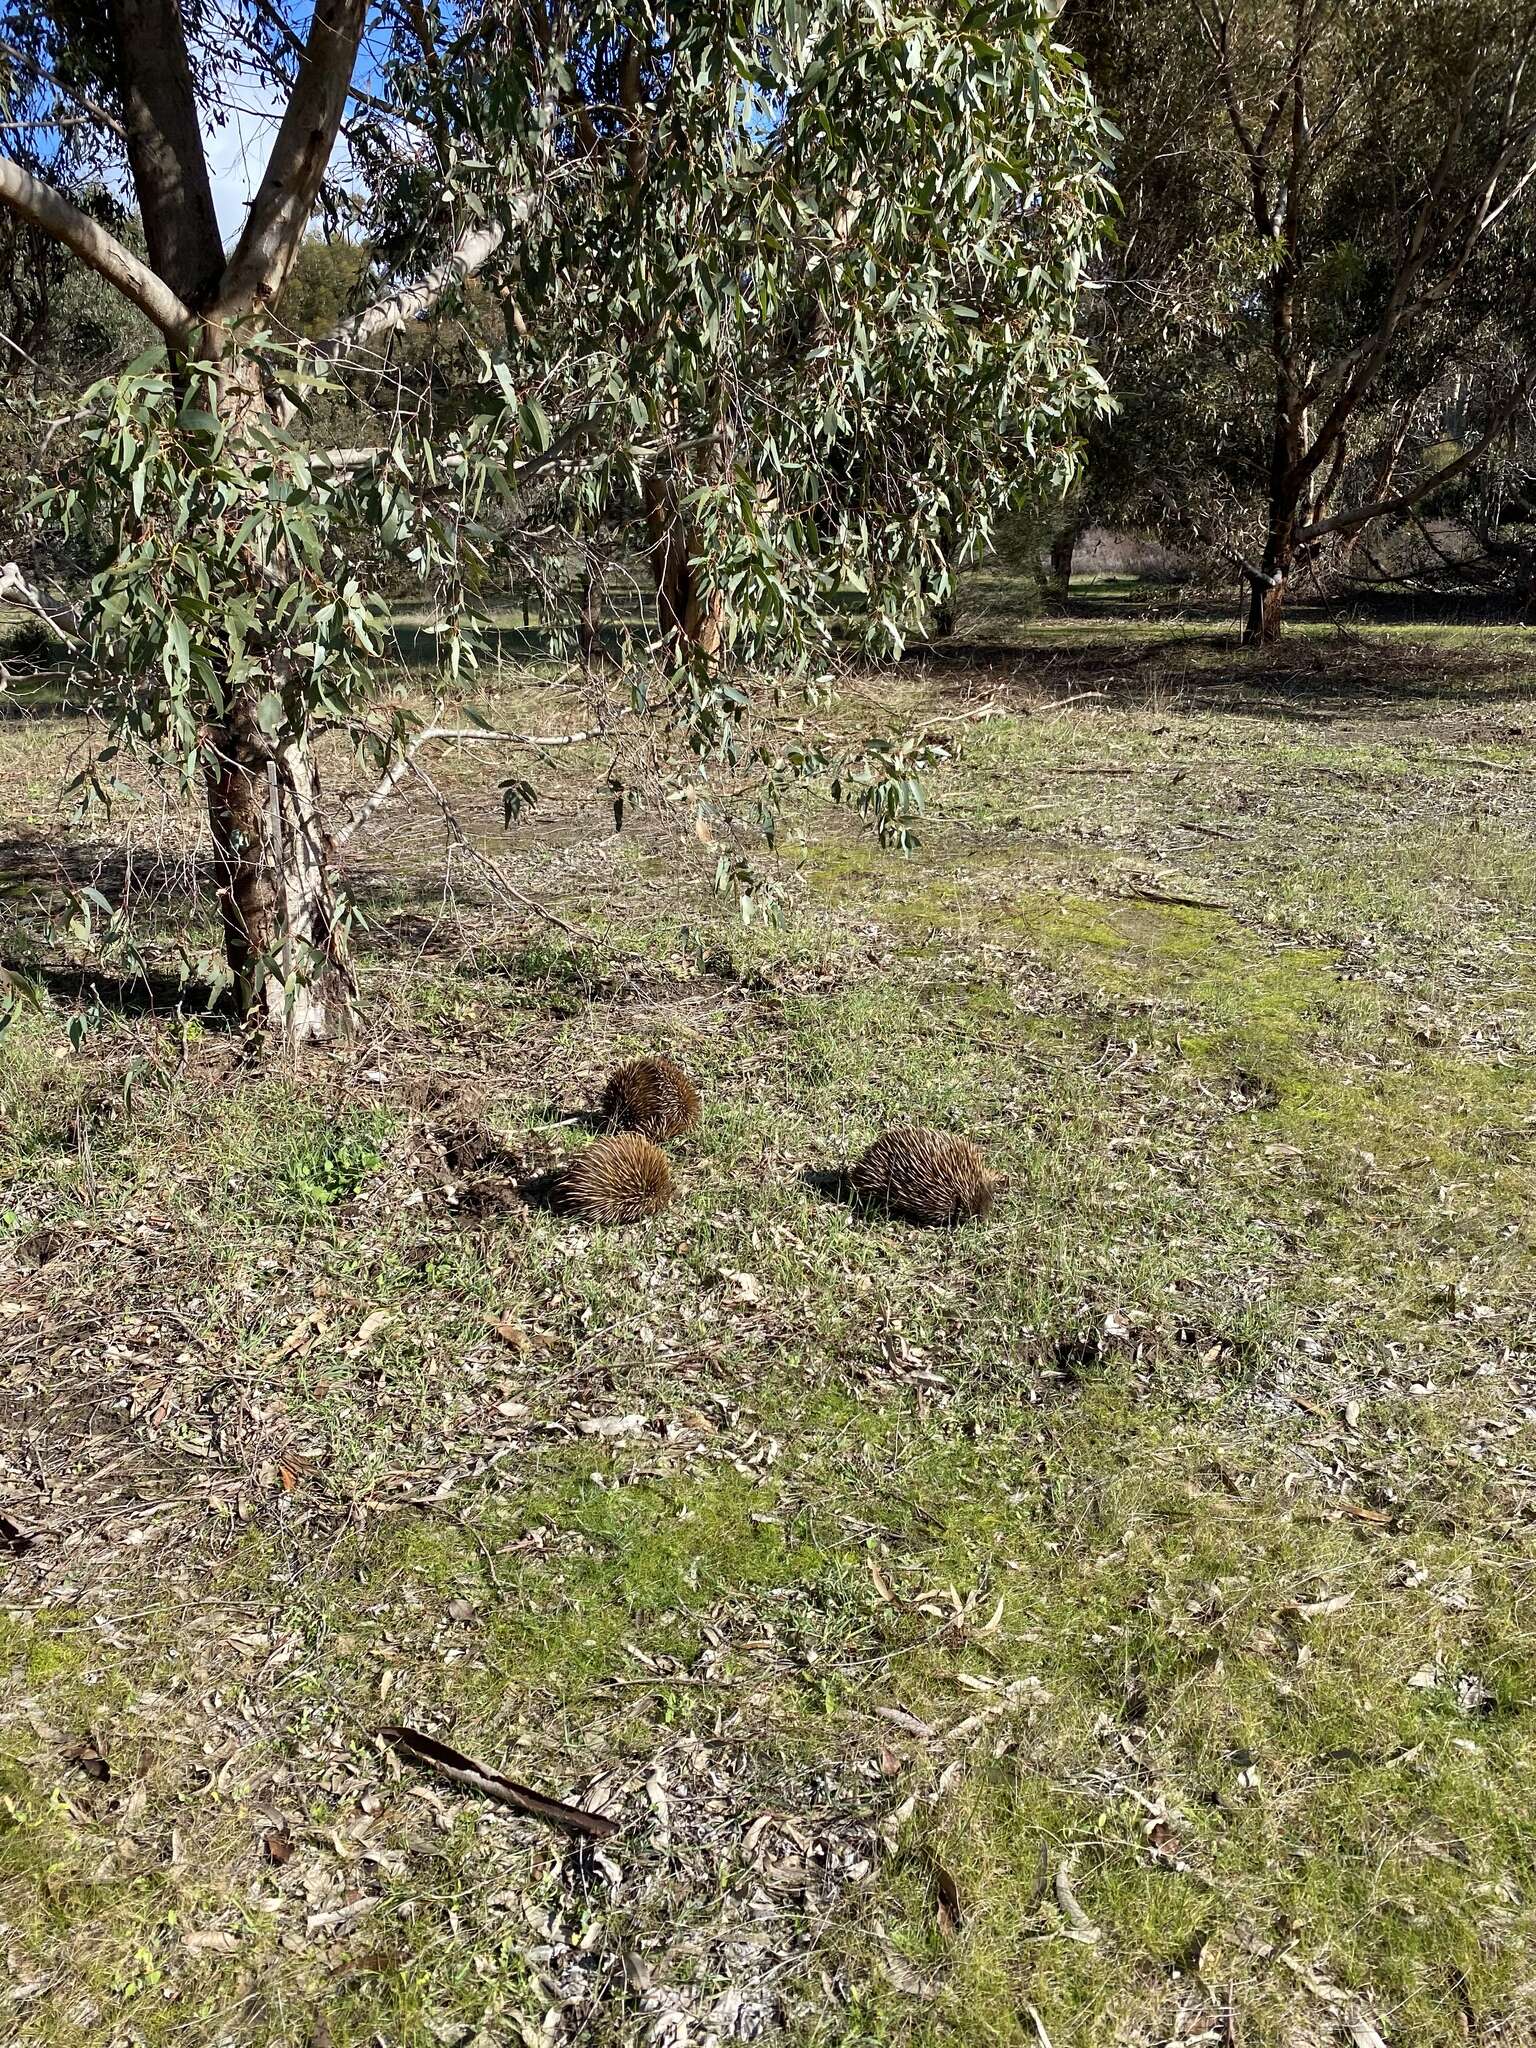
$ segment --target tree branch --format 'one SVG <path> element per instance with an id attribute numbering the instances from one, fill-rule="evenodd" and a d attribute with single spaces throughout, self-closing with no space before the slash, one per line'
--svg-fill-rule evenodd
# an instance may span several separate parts
<path id="1" fill-rule="evenodd" d="M 107 0 L 135 196 L 152 269 L 190 306 L 200 312 L 216 291 L 226 264 L 200 124 L 197 93 L 180 0 Z"/>
<path id="2" fill-rule="evenodd" d="M 196 323 L 191 308 L 152 270 L 138 259 L 98 222 L 90 218 L 53 187 L 36 178 L 10 158 L 0 156 L 0 201 L 24 220 L 52 236 L 106 280 L 145 315 L 170 344 L 184 341 Z"/>
<path id="3" fill-rule="evenodd" d="M 323 181 L 347 100 L 367 12 L 366 0 L 316 0 L 303 59 L 264 172 L 252 201 L 242 235 L 219 286 L 212 317 L 225 322 L 275 299 L 286 279 Z"/>
<path id="4" fill-rule="evenodd" d="M 417 283 L 396 287 L 369 307 L 342 321 L 317 347 L 321 362 L 334 365 L 357 353 L 384 335 L 396 333 L 435 308 L 454 284 L 477 272 L 497 252 L 505 237 L 505 226 L 499 222 L 489 222 L 463 233 L 448 256 Z M 533 192 L 531 187 L 512 203 L 523 218 L 532 210 Z"/>
<path id="5" fill-rule="evenodd" d="M 86 118 L 114 134 L 123 142 L 127 142 L 127 130 L 121 122 L 86 93 L 76 86 L 63 84 L 53 72 L 14 44 L 0 41 L 0 55 L 79 108 Z M 42 127 L 63 125 L 59 120 L 25 124 Z M 7 121 L 0 125 L 12 128 L 20 124 Z"/>
<path id="6" fill-rule="evenodd" d="M 336 847 L 345 846 L 383 807 L 411 773 L 422 774 L 416 757 L 424 747 L 433 742 L 458 742 L 501 743 L 539 750 L 576 745 L 601 735 L 592 730 L 549 736 L 510 733 L 488 728 L 450 728 L 430 725 L 417 734 L 406 749 L 392 761 L 377 786 L 333 836 Z"/>
<path id="7" fill-rule="evenodd" d="M 1334 515 L 1297 530 L 1297 546 L 1309 546 L 1329 534 L 1356 530 L 1376 519 L 1404 511 L 1479 462 L 1504 433 L 1520 407 L 1536 393 L 1536 367 L 1531 368 L 1507 403 L 1491 417 L 1479 442 L 1441 470 L 1406 492 Z"/>
<path id="8" fill-rule="evenodd" d="M 61 616 L 73 619 L 73 613 L 66 608 L 53 608 L 35 587 L 28 583 L 17 562 L 0 563 L 0 601 L 18 604 L 32 612 L 67 646 L 79 645 L 75 635 L 60 624 Z"/>
<path id="9" fill-rule="evenodd" d="M 272 0 L 253 0 L 256 10 L 276 33 L 290 54 L 302 61 L 307 46 Z M 358 86 L 354 77 L 349 86 L 348 98 L 358 106 L 379 115 L 396 119 L 401 118 L 399 109 Z"/>

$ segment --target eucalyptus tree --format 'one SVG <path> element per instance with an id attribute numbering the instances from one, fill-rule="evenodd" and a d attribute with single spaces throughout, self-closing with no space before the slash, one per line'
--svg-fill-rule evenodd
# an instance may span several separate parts
<path id="1" fill-rule="evenodd" d="M 1414 458 L 1435 433 L 1436 394 L 1456 367 L 1478 380 L 1480 431 L 1456 459 L 1463 470 L 1483 462 L 1536 394 L 1536 354 L 1528 293 L 1504 298 L 1504 350 L 1487 348 L 1489 291 L 1536 255 L 1531 199 L 1536 169 L 1536 13 L 1527 0 L 1484 10 L 1445 0 L 1246 0 L 1068 0 L 1063 31 L 1077 46 L 1124 136 L 1114 155 L 1125 223 L 1103 279 L 1110 372 L 1124 408 L 1102 432 L 1102 486 L 1123 503 L 1200 535 L 1236 563 L 1248 587 L 1247 639 L 1273 639 L 1296 573 L 1377 520 L 1402 514 L 1447 480 Z"/>
<path id="2" fill-rule="evenodd" d="M 1053 39 L 1050 10 L 1034 5 L 890 7 L 796 4 L 732 10 L 694 0 L 667 8 L 612 0 L 579 10 L 488 7 L 470 14 L 448 48 L 449 132 L 498 138 L 491 159 L 538 158 L 541 107 L 557 107 L 556 155 L 576 171 L 511 250 L 509 368 L 590 451 L 562 480 L 562 519 L 592 540 L 625 509 L 641 518 L 662 631 L 688 652 L 757 662 L 820 654 L 838 618 L 888 649 L 922 605 L 944 597 L 958 545 L 981 537 L 1027 473 L 1038 488 L 1063 481 L 1090 378 L 1070 315 L 1102 199 L 1092 106 L 1080 76 Z"/>
<path id="3" fill-rule="evenodd" d="M 454 662 L 473 657 L 475 612 L 513 563 L 643 523 L 658 625 L 639 702 L 677 720 L 698 754 L 732 754 L 757 667 L 781 674 L 824 658 L 839 625 L 889 649 L 957 552 L 983 538 L 1029 457 L 1044 478 L 1070 472 L 1077 419 L 1099 396 L 1073 317 L 1103 195 L 1098 117 L 1042 0 L 952 0 L 904 14 L 877 0 L 758 0 L 758 4 L 488 5 L 441 15 L 418 1 L 321 0 L 302 18 L 280 0 L 68 0 L 1 7 L 0 61 L 10 65 L 0 202 L 105 279 L 160 335 L 159 347 L 89 393 L 79 412 L 83 459 L 56 478 L 44 506 L 94 571 L 70 632 L 81 687 L 110 719 L 110 744 L 150 747 L 207 800 L 229 970 L 246 1013 L 301 1040 L 321 1037 L 347 984 L 344 906 L 313 742 L 324 725 L 374 744 L 385 797 L 431 730 L 371 717 L 386 611 L 365 569 L 381 545 L 429 584 Z M 345 127 L 376 297 L 321 337 L 283 337 L 272 325 Z M 205 141 L 254 68 L 280 97 L 268 161 L 232 250 L 218 235 Z M 499 346 L 459 323 L 452 378 L 399 337 L 466 304 L 474 277 L 479 306 L 504 312 Z M 83 186 L 129 181 L 146 255 L 78 203 Z M 327 449 L 313 425 L 350 379 L 365 440 Z M 815 747 L 760 764 L 770 778 L 827 765 Z M 901 799 L 859 791 L 886 822 Z"/>

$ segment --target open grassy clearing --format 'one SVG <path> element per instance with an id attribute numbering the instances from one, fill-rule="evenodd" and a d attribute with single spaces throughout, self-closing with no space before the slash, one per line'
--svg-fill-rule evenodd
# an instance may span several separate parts
<path id="1" fill-rule="evenodd" d="M 1200 625 L 1102 615 L 1020 629 L 992 590 L 975 633 L 868 682 L 849 727 L 929 725 L 952 743 L 918 855 L 895 863 L 808 801 L 785 850 L 797 912 L 784 931 L 743 933 L 655 818 L 615 836 L 575 772 L 508 841 L 484 757 L 443 769 L 522 887 L 591 936 L 574 940 L 490 899 L 423 805 L 388 813 L 354 848 L 369 938 L 366 1036 L 292 1078 L 251 1072 L 222 1032 L 104 1008 L 76 1056 L 53 1020 L 23 1024 L 0 1051 L 0 1515 L 0 1931 L 7 2029 L 26 2042 L 709 2042 L 781 2028 L 803 2043 L 1328 2043 L 1524 2042 L 1536 2035 L 1536 1651 L 1531 1159 L 1536 1127 L 1536 872 L 1529 763 L 1535 674 L 1518 633 L 1297 631 L 1256 667 Z M 684 1059 L 709 1103 L 672 1212 L 632 1232 L 594 1232 L 517 1204 L 515 1177 L 573 1147 L 606 1068 L 647 1047 Z M 130 877 L 168 934 L 187 919 L 182 823 L 126 808 L 87 846 L 50 809 L 68 724 L 0 722 L 8 871 Z M 814 1183 L 892 1120 L 970 1129 L 1014 1180 L 993 1222 L 945 1237 L 851 1216 Z M 399 1720 L 624 1823 L 598 1853 L 400 1766 L 373 1738 Z M 558 681 L 509 674 L 497 716 L 558 731 L 569 705 Z"/>

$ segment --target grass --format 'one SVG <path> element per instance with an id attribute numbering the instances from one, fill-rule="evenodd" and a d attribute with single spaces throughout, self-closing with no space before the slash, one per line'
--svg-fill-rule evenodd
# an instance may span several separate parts
<path id="1" fill-rule="evenodd" d="M 8 1035 L 0 1071 L 0 1510 L 16 1535 L 0 1558 L 0 1926 L 8 2028 L 26 2043 L 656 2041 L 780 2031 L 807 2045 L 1259 2043 L 1517 2041 L 1531 2036 L 1536 1688 L 1531 1576 L 1533 815 L 1521 764 L 1531 673 L 1514 635 L 1299 630 L 1280 661 L 1245 670 L 1208 629 L 1134 618 L 1019 625 L 990 589 L 986 643 L 872 678 L 845 715 L 951 734 L 919 853 L 894 863 L 809 802 L 789 822 L 796 915 L 782 932 L 735 929 L 646 826 L 615 842 L 569 789 L 565 830 L 513 838 L 519 882 L 594 934 L 573 942 L 455 890 L 410 817 L 358 854 L 375 909 L 366 1036 L 294 1075 L 252 1070 L 222 1033 L 107 1010 L 75 1054 L 51 1012 Z M 672 1211 L 636 1231 L 593 1232 L 508 1198 L 510 1180 L 566 1152 L 608 1066 L 652 1045 L 684 1059 L 709 1103 Z M 849 1213 L 813 1179 L 904 1118 L 975 1132 L 1013 1185 L 986 1227 L 925 1234 Z M 525 1781 L 612 1811 L 623 1831 L 598 1855 L 394 1763 L 375 1735 L 390 1720 L 424 1728 Z M 53 726 L 0 726 L 0 773 L 18 838 L 42 837 Z"/>

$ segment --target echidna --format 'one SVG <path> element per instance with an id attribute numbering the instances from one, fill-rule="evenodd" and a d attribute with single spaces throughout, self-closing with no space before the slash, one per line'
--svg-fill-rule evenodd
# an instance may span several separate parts
<path id="1" fill-rule="evenodd" d="M 668 1057 L 659 1056 L 639 1059 L 621 1067 L 608 1079 L 602 1101 L 602 1116 L 611 1127 L 635 1131 L 655 1141 L 667 1141 L 684 1135 L 697 1125 L 700 1112 L 699 1091 L 685 1071 Z"/>
<path id="2" fill-rule="evenodd" d="M 927 1129 L 909 1128 L 882 1133 L 854 1166 L 851 1178 L 856 1195 L 897 1215 L 924 1224 L 949 1225 L 987 1214 L 1005 1182 L 988 1168 L 979 1147 L 969 1139 Z"/>
<path id="3" fill-rule="evenodd" d="M 652 1141 L 635 1132 L 623 1132 L 595 1139 L 561 1174 L 553 1190 L 556 1206 L 597 1222 L 628 1223 L 652 1217 L 667 1207 L 672 1197 L 672 1178 L 667 1158 Z"/>

